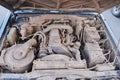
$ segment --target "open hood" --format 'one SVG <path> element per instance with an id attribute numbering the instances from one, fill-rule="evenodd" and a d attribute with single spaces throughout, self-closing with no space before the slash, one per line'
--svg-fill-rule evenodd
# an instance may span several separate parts
<path id="1" fill-rule="evenodd" d="M 34 10 L 32 9 L 45 10 L 85 10 L 94 11 L 101 12 L 111 7 L 120 3 L 120 0 L 0 0 L 0 4 L 9 9 L 14 11 L 20 9 L 18 10 L 23 9 L 30 9 Z"/>

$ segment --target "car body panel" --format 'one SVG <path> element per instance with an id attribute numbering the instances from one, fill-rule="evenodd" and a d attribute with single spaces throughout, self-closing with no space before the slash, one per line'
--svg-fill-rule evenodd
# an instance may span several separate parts
<path id="1" fill-rule="evenodd" d="M 56 14 L 77 15 L 83 15 L 96 16 L 103 20 L 103 23 L 105 23 L 104 28 L 108 27 L 108 25 L 104 22 L 104 18 L 103 16 L 98 13 L 100 13 L 108 8 L 113 6 L 114 5 L 118 4 L 119 2 L 118 0 L 114 1 L 115 0 L 108 0 L 108 3 L 106 4 L 107 1 L 101 0 L 102 1 L 92 0 L 89 2 L 91 3 L 87 2 L 89 0 L 82 1 L 84 0 L 75 0 L 82 4 L 76 5 L 79 3 L 77 3 L 73 0 L 38 0 L 33 0 L 29 1 L 25 0 L 16 1 L 18 0 L 13 1 L 14 3 L 18 3 L 15 5 L 11 4 L 13 0 L 9 0 L 7 3 L 7 0 L 3 0 L 3 2 L 4 6 L 11 10 L 10 11 L 8 13 L 7 15 L 6 23 L 1 25 L 3 25 L 2 31 L 1 29 L 0 33 L 1 32 L 4 30 L 8 31 L 8 30 L 3 28 L 9 28 L 6 26 L 9 19 L 12 15 L 16 20 L 20 18 L 18 15 L 25 15 L 23 16 L 32 15 L 51 14 Z M 31 72 L 27 73 L 1 73 L 0 75 L 0 79 L 11 79 L 28 80 L 32 80 L 36 79 L 45 80 L 51 80 L 55 79 L 55 80 L 63 79 L 67 80 L 86 79 L 117 79 L 115 78 L 119 79 L 120 74 L 120 70 L 110 71 L 97 71 L 99 72 L 93 71 L 88 71 L 82 70 L 84 71 L 77 69 L 69 69 L 67 70 L 38 70 Z M 117 53 L 116 46 L 115 48 L 114 41 L 113 43 L 110 37 L 109 39 L 112 45 L 113 50 L 114 48 L 115 53 Z M 111 34 L 110 32 L 106 30 L 107 36 Z M 2 36 L 2 38 L 3 40 L 0 40 L 0 42 L 4 42 L 5 38 L 4 40 Z M 114 3 L 112 4 L 108 6 L 109 3 Z M 3 35 L 5 37 L 7 36 L 2 34 L 0 35 Z M 118 55 L 117 56 L 118 59 L 120 56 Z M 32 5 L 30 4 L 31 2 L 32 4 Z M 10 6 L 12 7 L 7 7 Z M 2 45 L 1 48 L 2 50 Z M 73 3 L 74 1 L 74 5 Z M 81 3 L 85 3 L 83 4 Z M 118 62 L 120 62 L 119 60 Z M 118 65 L 120 65 L 119 63 Z M 11 3 L 8 3 L 9 2 Z M 61 4 L 62 3 L 64 4 Z M 36 7 L 33 7 L 34 6 Z M 87 7 L 84 7 L 85 6 Z M 11 11 L 11 14 L 10 12 Z M 57 76 L 57 79 L 56 78 Z"/>
<path id="2" fill-rule="evenodd" d="M 76 10 L 87 11 L 96 11 L 100 13 L 111 7 L 120 3 L 120 1 L 118 0 L 1 0 L 0 3 L 0 4 L 13 11 L 20 9 L 24 10 L 25 9 L 41 10 L 59 10 L 72 11 Z"/>

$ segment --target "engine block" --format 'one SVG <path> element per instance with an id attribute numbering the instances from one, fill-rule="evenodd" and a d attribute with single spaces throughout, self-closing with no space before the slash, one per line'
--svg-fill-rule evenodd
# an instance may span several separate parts
<path id="1" fill-rule="evenodd" d="M 11 29 L 10 29 L 5 42 L 4 45 L 3 50 L 1 54 L 1 58 L 0 59 L 3 60 L 0 64 L 3 68 L 8 70 L 12 72 L 24 72 L 29 70 L 33 71 L 38 70 L 44 70 L 69 69 L 91 70 L 95 71 L 114 70 L 115 66 L 111 63 L 115 60 L 111 59 L 110 53 L 111 54 L 111 49 L 107 43 L 107 47 L 106 45 L 106 41 L 109 42 L 108 41 L 105 35 L 103 26 L 101 25 L 99 20 L 98 20 L 94 17 L 83 17 L 72 15 L 41 15 L 39 16 L 33 16 L 28 17 L 26 21 L 23 21 L 21 17 L 20 19 L 17 23 L 13 24 Z M 19 62 L 24 62 L 24 66 L 18 66 Z M 9 57 L 9 60 L 5 59 Z M 14 65 L 11 65 L 13 61 Z M 107 69 L 101 69 L 104 68 L 107 67 Z M 30 66 L 32 67 L 30 69 L 29 65 Z M 108 54 L 109 56 L 106 55 Z"/>

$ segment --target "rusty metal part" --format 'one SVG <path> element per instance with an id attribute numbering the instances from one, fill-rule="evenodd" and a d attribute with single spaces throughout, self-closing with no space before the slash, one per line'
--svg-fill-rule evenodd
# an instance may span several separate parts
<path id="1" fill-rule="evenodd" d="M 77 61 L 81 61 L 81 55 L 79 50 L 74 48 L 69 48 L 69 49 L 75 57 Z"/>
<path id="2" fill-rule="evenodd" d="M 39 36 L 39 41 L 41 38 L 41 43 L 40 48 L 43 47 L 45 47 L 45 44 L 47 40 L 46 41 L 46 37 L 44 33 L 40 31 L 37 31 L 33 36 L 32 38 L 36 38 L 34 37 Z"/>
<path id="3" fill-rule="evenodd" d="M 13 45 L 13 46 L 2 51 L 1 56 L 1 60 L 0 65 L 4 66 L 4 68 L 6 68 L 10 70 L 12 72 L 25 72 L 28 68 L 29 70 L 30 65 L 32 62 L 34 58 L 34 48 L 31 47 L 37 44 L 35 43 L 37 43 L 35 39 L 30 39 L 30 40 L 23 44 L 19 44 Z"/>
<path id="4" fill-rule="evenodd" d="M 70 57 L 66 56 L 67 55 L 55 54 L 50 54 L 52 55 L 48 55 L 42 58 L 41 57 L 41 61 L 46 61 L 44 60 L 49 61 L 55 61 L 53 60 L 58 61 L 67 61 L 71 60 Z"/>
<path id="5" fill-rule="evenodd" d="M 29 0 L 31 1 L 27 0 L 19 0 L 21 1 L 15 0 L 3 0 L 5 1 L 0 1 L 1 5 L 11 10 L 11 9 L 14 10 L 18 10 L 16 9 L 22 10 L 20 9 L 27 10 L 25 9 L 35 10 L 33 9 L 40 10 L 56 10 L 73 11 L 77 10 L 86 11 L 90 11 L 101 12 L 105 11 L 105 10 L 110 8 L 114 6 L 119 4 L 120 2 L 119 0 L 44 0 L 46 1 L 42 0 Z"/>
<path id="6" fill-rule="evenodd" d="M 31 8 L 30 4 L 34 4 L 35 6 L 39 5 L 42 7 L 34 7 L 36 10 L 36 8 L 38 9 L 42 9 L 46 10 L 44 9 L 49 10 L 47 9 L 51 10 L 64 9 L 72 9 L 72 10 L 80 8 L 83 9 L 84 7 L 83 6 L 87 5 L 88 6 L 90 7 L 85 7 L 86 8 L 84 9 L 90 8 L 90 10 L 95 9 L 93 8 L 94 6 L 93 4 L 92 6 L 89 4 L 93 3 L 94 5 L 93 1 L 85 0 L 86 1 L 74 0 L 76 1 L 68 0 L 69 1 L 63 0 L 56 0 L 58 1 L 54 0 L 45 1 L 39 0 L 41 1 L 33 0 L 35 1 L 32 0 L 31 1 L 27 1 L 24 3 L 29 5 L 28 7 L 26 6 L 21 6 L 20 9 L 33 8 L 32 6 Z"/>
<path id="7" fill-rule="evenodd" d="M 84 11 L 82 10 L 92 11 L 96 11 L 101 12 L 109 8 L 110 8 L 115 5 L 119 4 L 120 2 L 119 0 L 106 0 L 108 1 L 100 0 L 83 0 L 85 1 L 81 0 L 44 0 L 46 1 L 42 0 L 29 0 L 31 1 L 26 0 L 21 6 L 18 7 L 21 9 L 33 9 L 48 10 L 61 10 L 70 11 L 79 10 Z M 19 5 L 20 5 L 19 1 L 18 3 L 15 3 Z M 35 6 L 32 6 L 33 5 Z"/>
<path id="8" fill-rule="evenodd" d="M 21 38 L 23 39 L 28 36 L 32 34 L 33 32 L 33 28 L 30 24 L 26 23 L 26 24 L 21 25 L 21 28 L 20 33 L 22 37 Z"/>
<path id="9" fill-rule="evenodd" d="M 92 43 L 85 43 L 85 48 L 84 49 L 86 58 L 88 65 L 88 67 L 92 67 L 96 65 L 97 64 L 101 64 L 105 62 L 106 60 L 105 56 L 104 56 L 101 48 L 100 48 L 98 43 L 96 42 Z"/>
<path id="10" fill-rule="evenodd" d="M 48 51 L 44 48 L 41 47 L 37 56 L 39 58 L 40 58 L 44 57 L 48 55 Z"/>
<path id="11" fill-rule="evenodd" d="M 86 42 L 98 41 L 97 42 L 100 40 L 100 36 L 99 36 L 98 32 L 95 27 L 85 27 L 86 40 Z"/>
<path id="12" fill-rule="evenodd" d="M 13 27 L 14 28 L 10 28 L 10 30 L 7 36 L 7 40 L 10 45 L 12 45 L 16 42 L 18 37 L 17 30 L 17 29 Z"/>
<path id="13" fill-rule="evenodd" d="M 69 68 L 78 69 L 84 69 L 88 66 L 86 66 L 86 61 L 85 60 L 75 61 L 71 60 L 68 56 L 57 54 L 52 54 L 54 55 L 49 55 L 45 57 L 41 58 L 43 59 L 38 59 L 33 62 L 33 70 L 41 70 L 56 69 L 65 69 Z"/>
<path id="14" fill-rule="evenodd" d="M 53 52 L 57 53 L 58 54 L 64 54 L 68 55 L 72 57 L 71 53 L 68 51 L 67 47 L 63 46 L 61 43 L 60 35 L 59 34 L 59 30 L 57 29 L 52 29 L 49 34 L 49 42 L 48 46 L 52 48 Z M 55 34 L 54 35 L 54 33 L 55 33 Z"/>
<path id="15" fill-rule="evenodd" d="M 51 20 L 66 20 L 67 19 L 72 21 L 71 24 L 74 20 L 74 26 L 77 20 L 78 22 L 85 19 L 84 17 L 81 17 L 73 15 L 60 15 L 54 14 L 56 15 L 51 14 L 47 14 L 45 15 L 38 16 L 30 17 L 29 18 L 29 24 L 30 22 L 32 26 L 32 24 L 36 25 L 35 24 L 40 26 L 44 24 L 46 21 Z"/>
<path id="16" fill-rule="evenodd" d="M 22 23 L 15 24 L 19 26 L 19 30 L 21 34 L 22 38 L 22 41 L 21 39 L 17 41 L 18 44 L 11 46 L 13 47 L 6 48 L 8 49 L 2 51 L 1 62 L 1 66 L 13 72 L 24 72 L 30 68 L 30 65 L 33 61 L 33 66 L 31 66 L 32 72 L 35 70 L 52 70 L 50 69 L 57 70 L 62 70 L 77 69 L 81 71 L 81 69 L 85 70 L 98 71 L 114 70 L 116 65 L 117 60 L 112 57 L 113 54 L 115 58 L 116 57 L 112 51 L 108 42 L 108 39 L 106 34 L 105 36 L 104 28 L 101 28 L 102 24 L 98 21 L 96 17 L 91 17 L 93 16 L 87 17 L 78 16 L 72 15 L 58 15 L 60 14 L 50 15 L 46 14 L 44 15 L 30 17 L 29 16 L 26 24 L 24 19 Z M 38 43 L 35 48 L 37 51 L 36 50 L 35 60 L 33 59 L 34 57 L 34 48 L 30 49 L 28 48 L 34 46 L 34 43 L 35 45 L 37 40 L 37 43 Z M 18 65 L 20 62 L 25 64 L 21 64 L 21 66 Z M 33 42 L 29 43 L 29 40 L 31 41 Z M 21 55 L 21 52 L 25 54 Z M 109 63 L 113 63 L 110 66 Z M 106 67 L 108 69 L 102 69 Z M 30 37 L 27 36 L 31 35 L 30 36 Z M 28 40 L 28 42 L 25 41 Z M 25 43 L 23 44 L 20 43 Z M 32 45 L 30 44 L 33 43 Z M 114 64 L 115 66 L 112 65 Z"/>
<path id="17" fill-rule="evenodd" d="M 33 62 L 33 70 L 42 70 L 55 69 L 67 69 L 71 68 L 72 69 L 85 69 L 86 67 L 86 62 L 80 61 L 40 61 L 40 59 L 39 59 Z M 52 65 L 51 66 L 51 64 L 52 64 Z"/>
<path id="18" fill-rule="evenodd" d="M 55 28 L 60 29 L 66 29 L 69 34 L 71 34 L 73 31 L 72 27 L 70 25 L 66 25 L 62 24 L 63 25 L 56 24 L 52 24 L 54 25 L 49 25 L 45 30 L 44 28 L 43 32 L 46 33 L 53 29 L 57 29 Z"/>
<path id="19" fill-rule="evenodd" d="M 14 9 L 20 7 L 20 5 L 21 5 L 27 0 L 19 0 L 21 1 L 17 1 L 17 2 L 13 7 Z"/>
<path id="20" fill-rule="evenodd" d="M 97 64 L 95 70 L 98 71 L 104 71 L 115 70 L 115 66 L 111 65 L 113 64 L 107 63 L 103 63 L 105 64 Z"/>

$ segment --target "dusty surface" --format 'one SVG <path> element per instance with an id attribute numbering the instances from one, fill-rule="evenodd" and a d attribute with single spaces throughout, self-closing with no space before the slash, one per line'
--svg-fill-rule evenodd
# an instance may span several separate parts
<path id="1" fill-rule="evenodd" d="M 8 4 L 16 10 L 17 9 L 31 9 L 46 10 L 72 10 L 70 11 L 75 10 L 86 10 L 93 11 L 102 12 L 107 9 L 114 6 L 115 5 L 120 4 L 120 0 L 22 0 L 18 1 L 14 0 L 8 0 L 8 1 L 6 0 L 7 4 Z M 0 3 L 5 5 L 4 2 L 2 2 Z"/>
<path id="2" fill-rule="evenodd" d="M 38 70 L 49 70 L 74 69 L 84 70 L 97 71 L 106 71 L 113 70 L 115 69 L 115 65 L 114 65 L 116 57 L 110 46 L 109 41 L 105 33 L 105 31 L 101 22 L 101 21 L 93 16 L 85 16 L 65 15 L 41 15 L 39 16 L 27 17 L 20 18 L 17 23 L 14 23 L 10 29 L 7 37 L 5 43 L 3 50 L 1 54 L 1 58 L 2 62 L 0 64 L 3 68 L 3 72 L 5 68 L 6 69 L 12 72 L 16 72 L 16 73 L 28 71 L 32 72 Z M 20 66 L 19 63 L 23 63 Z M 18 37 L 16 40 L 16 36 Z M 13 32 L 10 31 L 13 30 Z M 114 55 L 114 57 L 111 56 Z"/>

